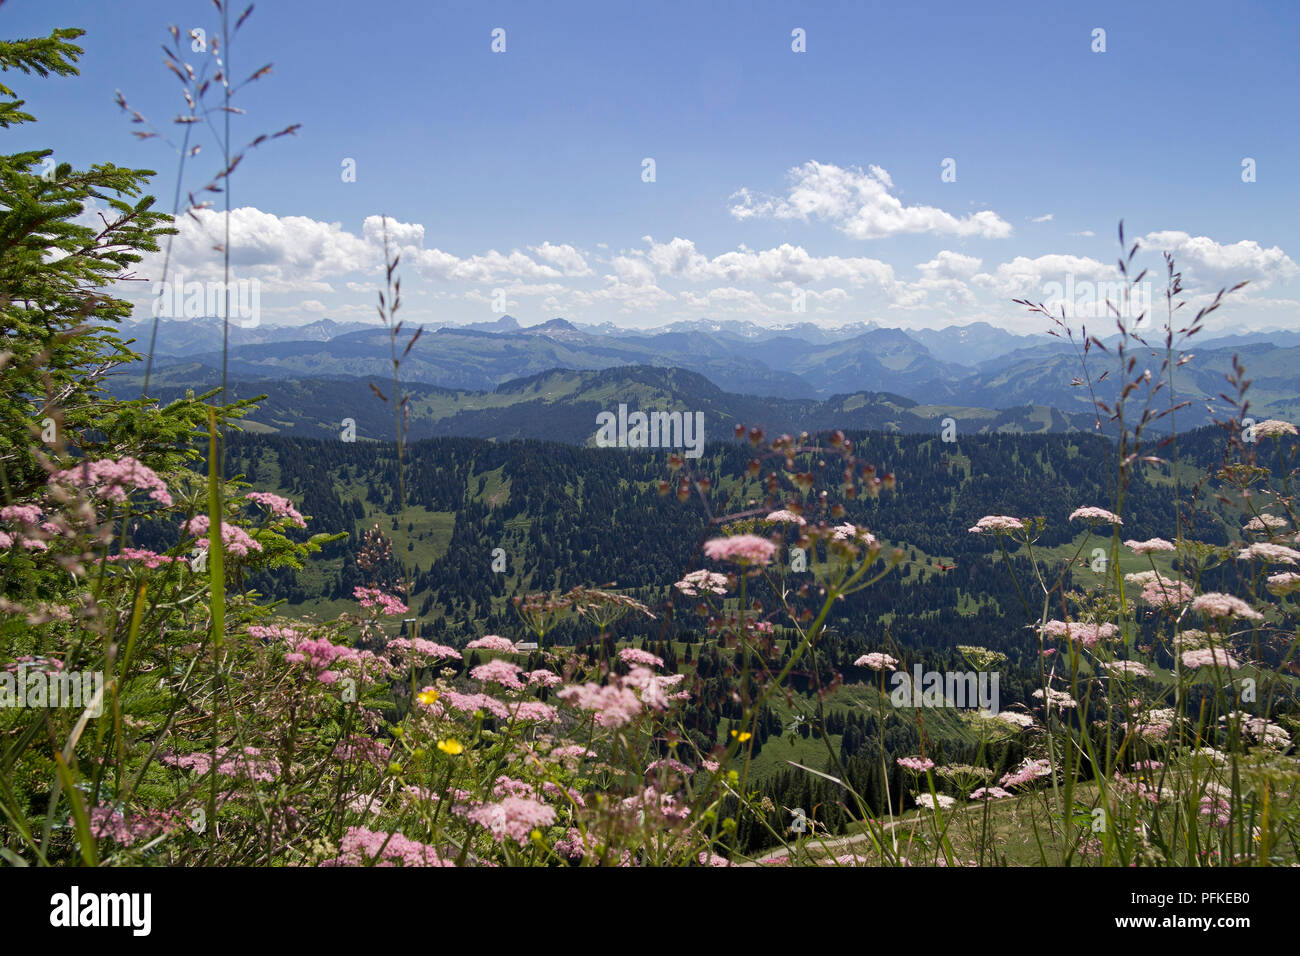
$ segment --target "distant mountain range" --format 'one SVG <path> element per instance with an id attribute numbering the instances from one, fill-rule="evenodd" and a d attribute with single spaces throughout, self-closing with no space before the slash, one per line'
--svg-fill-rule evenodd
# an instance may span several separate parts
<path id="1" fill-rule="evenodd" d="M 610 326 L 579 326 L 561 318 L 524 328 L 510 315 L 491 322 L 428 329 L 402 363 L 402 381 L 462 393 L 495 393 L 502 385 L 556 370 L 591 371 L 629 367 L 676 368 L 698 373 L 724 393 L 769 399 L 826 401 L 837 395 L 886 393 L 918 404 L 1004 410 L 1042 405 L 1091 418 L 1093 399 L 1086 385 L 1071 385 L 1082 376 L 1076 352 L 1058 337 L 1016 335 L 983 323 L 932 330 L 904 330 L 867 323 L 828 329 L 807 322 L 774 329 L 747 322 L 697 320 L 646 331 L 621 330 Z M 363 379 L 381 383 L 391 379 L 392 350 L 387 331 L 377 325 L 321 320 L 302 326 L 231 327 L 228 367 L 232 379 L 282 389 L 288 381 Z M 1240 355 L 1252 380 L 1252 409 L 1262 417 L 1300 418 L 1300 333 L 1275 332 L 1199 341 L 1194 361 L 1176 372 L 1177 398 L 1194 403 L 1178 417 L 1180 427 L 1200 426 L 1225 413 L 1226 404 L 1219 400 L 1234 355 Z M 221 328 L 217 320 L 159 321 L 154 374 L 195 380 L 191 375 L 221 366 Z M 1094 349 L 1089 362 L 1096 397 L 1111 401 L 1119 388 L 1118 375 L 1099 380 L 1114 359 Z M 153 326 L 149 321 L 125 328 L 141 352 L 147 348 Z M 1162 354 L 1137 355 L 1142 367 L 1158 368 Z"/>
<path id="2" fill-rule="evenodd" d="M 410 408 L 410 439 L 452 436 L 507 440 L 524 438 L 547 439 L 582 445 L 595 445 L 597 415 L 626 405 L 629 411 L 702 412 L 706 440 L 731 440 L 736 424 L 762 427 L 771 434 L 825 431 L 836 428 L 940 434 L 945 418 L 953 418 L 956 434 L 1064 432 L 1091 428 L 1091 419 L 1041 406 L 1000 409 L 921 404 L 898 395 L 862 391 L 818 399 L 789 399 L 724 392 L 701 374 L 682 369 L 636 366 L 599 370 L 552 370 L 503 384 L 492 391 L 455 390 L 416 383 L 402 386 Z M 250 432 L 338 438 L 351 418 L 357 440 L 392 440 L 395 428 L 393 407 L 376 397 L 366 379 L 311 377 L 278 379 L 235 376 L 230 381 L 231 400 L 267 395 L 244 426 Z M 220 381 L 217 369 L 186 362 L 161 369 L 155 375 L 149 392 L 165 402 Z M 112 376 L 111 390 L 124 397 L 138 397 L 141 382 L 136 374 Z M 373 381 L 391 399 L 391 382 Z"/>

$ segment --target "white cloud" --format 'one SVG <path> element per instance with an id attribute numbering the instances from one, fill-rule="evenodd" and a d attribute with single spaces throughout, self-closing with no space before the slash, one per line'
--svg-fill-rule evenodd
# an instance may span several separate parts
<path id="1" fill-rule="evenodd" d="M 786 244 L 766 250 L 756 251 L 743 248 L 721 254 L 711 259 L 697 251 L 694 242 L 678 237 L 667 243 L 658 243 L 648 237 L 650 249 L 641 254 L 660 275 L 693 281 L 760 282 L 793 282 L 800 285 L 829 280 L 843 280 L 855 285 L 872 284 L 886 287 L 894 283 L 893 267 L 879 260 L 860 257 L 813 257 L 802 247 Z"/>
<path id="2" fill-rule="evenodd" d="M 970 278 L 973 283 L 1007 299 L 1019 297 L 1032 299 L 1042 295 L 1042 287 L 1049 282 L 1058 281 L 1063 282 L 1071 275 L 1077 281 L 1115 281 L 1119 279 L 1114 266 L 1089 257 L 1058 254 L 1049 254 L 1035 258 L 1019 257 L 998 265 L 992 273 L 979 273 Z"/>
<path id="3" fill-rule="evenodd" d="M 731 198 L 740 200 L 729 208 L 732 216 L 741 221 L 752 218 L 796 219 L 804 221 L 817 218 L 830 222 L 847 236 L 862 239 L 921 233 L 1002 239 L 1012 234 L 1011 225 L 990 211 L 982 211 L 963 217 L 958 217 L 933 206 L 907 206 L 891 192 L 894 184 L 887 171 L 872 164 L 865 173 L 858 167 L 847 168 L 811 161 L 789 171 L 790 185 L 786 197 L 776 197 L 741 188 Z"/>
<path id="4" fill-rule="evenodd" d="M 1230 244 L 1221 244 L 1205 236 L 1194 237 L 1182 231 L 1163 231 L 1146 234 L 1141 243 L 1148 251 L 1171 252 L 1175 259 L 1175 267 L 1184 273 L 1184 284 L 1190 287 L 1193 282 L 1216 286 L 1228 286 L 1244 280 L 1250 281 L 1252 289 L 1262 289 L 1277 281 L 1286 281 L 1300 274 L 1300 267 L 1277 246 L 1265 249 L 1257 241 L 1243 240 Z"/>
<path id="5" fill-rule="evenodd" d="M 593 271 L 581 253 L 574 247 L 568 244 L 560 245 L 553 244 L 548 241 L 538 246 L 532 246 L 528 249 L 545 261 L 561 269 L 564 275 L 570 277 L 577 277 L 594 275 Z"/>
<path id="6" fill-rule="evenodd" d="M 916 268 L 928 279 L 967 279 L 974 275 L 982 264 L 982 260 L 979 258 L 945 250 L 938 253 L 935 258 L 925 263 L 918 264 Z"/>
<path id="7" fill-rule="evenodd" d="M 1033 217 L 1028 220 L 1034 223 L 1040 223 L 1053 221 L 1054 216 L 1051 212 L 1037 217 Z"/>

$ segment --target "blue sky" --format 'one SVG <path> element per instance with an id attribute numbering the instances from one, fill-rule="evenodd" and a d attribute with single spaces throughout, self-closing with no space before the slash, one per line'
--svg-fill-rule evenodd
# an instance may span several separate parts
<path id="1" fill-rule="evenodd" d="M 968 4 L 612 3 L 260 2 L 232 46 L 235 77 L 272 62 L 273 72 L 236 95 L 235 143 L 300 122 L 302 130 L 248 154 L 233 183 L 236 276 L 260 281 L 266 322 L 370 319 L 379 264 L 375 216 L 388 215 L 402 252 L 407 321 L 487 322 L 504 308 L 526 325 L 556 317 L 641 327 L 694 318 L 932 326 L 983 320 L 1025 332 L 1042 326 L 1009 299 L 1052 297 L 1052 284 L 1113 281 L 1118 219 L 1151 251 L 1142 262 L 1156 269 L 1161 248 L 1176 253 L 1195 304 L 1223 284 L 1250 279 L 1252 284 L 1216 323 L 1226 329 L 1300 326 L 1296 100 L 1300 7 L 1288 4 Z M 113 91 L 162 127 L 181 109 L 180 85 L 161 63 L 167 25 L 216 31 L 216 14 L 209 0 L 131 0 L 110 4 L 9 0 L 0 10 L 6 36 L 42 35 L 58 25 L 86 28 L 80 78 L 7 77 L 41 122 L 7 134 L 13 148 L 48 147 L 75 166 L 105 161 L 159 170 L 153 191 L 169 206 L 177 157 L 162 140 L 135 141 Z M 189 223 L 172 257 L 185 279 L 214 278 L 211 238 Z M 185 184 L 197 188 L 215 171 L 216 144 L 207 136 Z M 149 296 L 136 285 L 125 290 L 149 314 Z M 806 53 L 792 50 L 794 28 L 806 31 Z M 492 52 L 493 29 L 505 29 L 505 52 Z M 161 280 L 161 262 L 147 261 L 140 274 Z M 343 160 L 355 160 L 356 182 L 343 182 Z M 1244 159 L 1255 160 L 1255 182 L 1242 182 Z M 1094 52 L 1093 29 L 1105 29 L 1105 52 Z M 644 159 L 654 159 L 654 182 L 643 181 Z M 207 57 L 184 46 L 195 68 Z"/>

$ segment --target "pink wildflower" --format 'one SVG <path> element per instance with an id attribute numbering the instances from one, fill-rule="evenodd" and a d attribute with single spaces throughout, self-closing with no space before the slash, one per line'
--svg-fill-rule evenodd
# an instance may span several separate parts
<path id="1" fill-rule="evenodd" d="M 1283 435 L 1298 435 L 1297 425 L 1282 420 L 1271 419 L 1257 423 L 1254 427 L 1255 437 L 1279 437 Z"/>
<path id="2" fill-rule="evenodd" d="M 570 685 L 562 688 L 556 693 L 559 698 L 581 709 L 595 711 L 595 722 L 601 727 L 620 727 L 635 719 L 642 711 L 641 701 L 631 689 L 615 685 L 602 686 L 589 682 L 581 685 Z"/>
<path id="3" fill-rule="evenodd" d="M 155 569 L 164 564 L 184 561 L 184 557 L 176 557 L 159 554 L 153 551 L 128 547 L 122 549 L 118 554 L 107 555 L 107 560 L 115 562 L 120 561 L 139 561 L 149 570 Z"/>
<path id="4" fill-rule="evenodd" d="M 497 803 L 487 803 L 472 810 L 467 814 L 470 820 L 489 830 L 498 843 L 509 838 L 522 846 L 526 844 L 533 829 L 550 826 L 555 821 L 555 809 L 537 801 L 518 797 L 508 797 Z"/>
<path id="5" fill-rule="evenodd" d="M 1181 656 L 1182 663 L 1185 667 L 1196 669 L 1205 666 L 1212 666 L 1233 669 L 1240 668 L 1241 662 L 1220 648 L 1202 648 L 1193 650 L 1184 651 Z"/>
<path id="6" fill-rule="evenodd" d="M 716 561 L 731 561 L 745 565 L 766 565 L 771 562 L 777 550 L 776 545 L 766 538 L 751 534 L 736 535 L 736 536 L 717 538 L 707 541 L 703 547 L 707 556 Z"/>
<path id="7" fill-rule="evenodd" d="M 973 527 L 968 529 L 969 533 L 983 533 L 991 531 L 998 533 L 1007 533 L 1024 530 L 1027 522 L 1018 518 L 1002 515 L 990 515 L 982 517 Z"/>
<path id="8" fill-rule="evenodd" d="M 865 667 L 878 671 L 887 670 L 894 671 L 899 661 L 890 655 L 879 652 L 872 652 L 861 656 L 854 661 L 854 666 Z"/>
<path id="9" fill-rule="evenodd" d="M 473 679 L 485 682 L 495 683 L 512 690 L 518 690 L 523 689 L 524 685 L 519 679 L 521 668 L 511 662 L 500 659 L 494 659 L 473 669 L 470 674 Z"/>
<path id="10" fill-rule="evenodd" d="M 269 493 L 257 492 L 249 492 L 244 497 L 265 507 L 275 516 L 288 518 L 294 524 L 301 528 L 306 528 L 306 521 L 289 499 Z"/>
<path id="11" fill-rule="evenodd" d="M 473 694 L 466 694 L 450 690 L 441 691 L 439 703 L 445 703 L 451 707 L 464 713 L 471 714 L 480 710 L 493 715 L 501 719 L 508 719 L 509 711 L 504 703 L 489 695 L 481 693 Z"/>
<path id="12" fill-rule="evenodd" d="M 1217 592 L 1208 592 L 1194 599 L 1192 603 L 1192 609 L 1202 612 L 1211 617 L 1225 617 L 1236 616 L 1257 620 L 1262 619 L 1263 615 L 1251 608 L 1249 604 L 1234 596 Z"/>
<path id="13" fill-rule="evenodd" d="M 43 513 L 42 509 L 35 505 L 11 505 L 0 508 L 0 519 L 12 525 L 17 525 L 28 528 L 37 526 Z"/>
<path id="14" fill-rule="evenodd" d="M 343 866 L 356 867 L 372 865 L 386 867 L 403 866 L 444 867 L 455 866 L 454 860 L 443 860 L 435 847 L 414 841 L 400 833 L 387 834 L 360 827 L 351 827 L 344 834 L 337 857 L 320 865 L 335 867 Z"/>
<path id="15" fill-rule="evenodd" d="M 1161 538 L 1153 538 L 1146 541 L 1140 541 L 1132 539 L 1127 540 L 1123 543 L 1136 554 L 1148 554 L 1159 551 L 1173 551 L 1177 549 L 1173 543 Z"/>
<path id="16" fill-rule="evenodd" d="M 721 596 L 727 593 L 728 580 L 726 575 L 705 570 L 698 570 L 686 574 L 682 579 L 673 585 L 685 595 L 694 597 L 709 593 Z"/>
<path id="17" fill-rule="evenodd" d="M 355 587 L 353 594 L 363 608 L 371 608 L 378 607 L 384 615 L 395 616 L 408 612 L 408 607 L 399 598 L 374 588 Z"/>
<path id="18" fill-rule="evenodd" d="M 512 705 L 509 710 L 510 718 L 518 722 L 556 723 L 560 720 L 558 711 L 553 707 L 543 702 L 535 700 L 523 700 Z"/>
<path id="19" fill-rule="evenodd" d="M 462 656 L 461 652 L 454 648 L 419 638 L 410 639 L 404 638 L 396 638 L 388 642 L 385 650 L 399 660 L 408 660 L 417 665 L 436 660 L 460 660 Z"/>
<path id="20" fill-rule="evenodd" d="M 236 556 L 246 556 L 251 551 L 262 551 L 262 545 L 241 528 L 235 525 L 223 522 L 221 526 L 223 549 L 226 553 Z M 207 515 L 197 515 L 184 524 L 185 531 L 196 538 L 195 547 L 205 550 L 211 545 L 208 536 L 211 521 Z"/>
<path id="21" fill-rule="evenodd" d="M 995 786 L 991 787 L 980 787 L 970 794 L 970 800 L 991 799 L 999 799 L 1012 797 L 1014 795 L 1001 787 Z"/>
<path id="22" fill-rule="evenodd" d="M 119 503 L 125 502 L 129 493 L 138 490 L 148 491 L 150 498 L 165 506 L 173 504 L 165 483 L 155 472 L 132 457 L 125 456 L 116 461 L 105 459 L 86 461 L 51 476 L 48 482 L 52 485 L 70 485 L 88 490 L 107 500 Z"/>
<path id="23" fill-rule="evenodd" d="M 1004 787 L 1020 786 L 1050 775 L 1052 771 L 1049 760 L 1041 759 L 1025 758 L 1017 769 L 1004 775 L 999 782 Z"/>
<path id="24" fill-rule="evenodd" d="M 1075 510 L 1068 518 L 1072 521 L 1077 519 L 1088 521 L 1110 523 L 1116 525 L 1123 525 L 1122 519 L 1112 512 L 1098 507 L 1083 507 Z"/>
<path id="25" fill-rule="evenodd" d="M 778 523 L 795 524 L 801 526 L 806 525 L 806 520 L 793 512 L 785 509 L 781 509 L 769 513 L 764 520 L 769 523 Z"/>
<path id="26" fill-rule="evenodd" d="M 662 659 L 657 656 L 635 648 L 626 648 L 619 651 L 619 657 L 624 663 L 640 665 L 648 667 L 662 667 L 664 663 Z"/>
<path id="27" fill-rule="evenodd" d="M 899 766 L 918 773 L 922 773 L 932 769 L 935 765 L 933 761 L 928 758 L 921 756 L 898 757 L 896 761 Z"/>
<path id="28" fill-rule="evenodd" d="M 1300 559 L 1300 551 L 1281 545 L 1256 542 L 1238 552 L 1238 560 L 1260 559 L 1268 563 L 1279 564 L 1296 565 Z"/>
<path id="29" fill-rule="evenodd" d="M 1141 593 L 1142 600 L 1154 606 L 1171 608 L 1185 604 L 1192 600 L 1195 594 L 1192 588 L 1184 582 L 1177 580 L 1160 579 L 1151 582 L 1144 587 Z"/>
<path id="30" fill-rule="evenodd" d="M 485 635 L 485 636 L 471 641 L 466 645 L 466 649 L 478 649 L 496 651 L 513 652 L 515 648 L 513 643 L 506 638 L 495 635 Z"/>

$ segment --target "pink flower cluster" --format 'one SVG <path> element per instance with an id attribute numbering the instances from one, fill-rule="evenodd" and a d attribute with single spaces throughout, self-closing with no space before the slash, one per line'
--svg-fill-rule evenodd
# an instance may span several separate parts
<path id="1" fill-rule="evenodd" d="M 500 659 L 494 659 L 473 669 L 469 674 L 473 679 L 485 682 L 495 683 L 512 690 L 522 690 L 525 685 L 518 679 L 522 669 L 510 662 Z"/>
<path id="2" fill-rule="evenodd" d="M 1258 620 L 1263 616 L 1244 601 L 1234 596 L 1217 592 L 1207 592 L 1194 599 L 1191 606 L 1193 610 L 1199 611 L 1210 617 L 1228 617 L 1235 616 Z"/>
<path id="3" fill-rule="evenodd" d="M 991 799 L 999 799 L 1012 797 L 1014 795 L 1001 787 L 995 786 L 991 787 L 980 787 L 970 794 L 970 800 Z"/>
<path id="4" fill-rule="evenodd" d="M 396 638 L 388 642 L 385 650 L 398 661 L 408 661 L 418 664 L 434 660 L 459 660 L 462 656 L 460 651 L 454 648 L 419 638 L 410 639 L 404 638 Z"/>
<path id="5" fill-rule="evenodd" d="M 977 521 L 976 525 L 968 529 L 968 533 L 983 533 L 987 532 L 1006 533 L 1022 531 L 1026 528 L 1026 522 L 1018 518 L 1002 515 L 990 515 L 983 517 Z"/>
<path id="6" fill-rule="evenodd" d="M 184 562 L 184 558 L 158 554 L 153 551 L 128 547 L 121 549 L 118 553 L 107 556 L 107 560 L 114 562 L 121 561 L 139 561 L 149 570 L 155 569 L 166 563 Z"/>
<path id="7" fill-rule="evenodd" d="M 918 773 L 925 772 L 934 768 L 935 764 L 931 759 L 921 756 L 898 757 L 896 761 L 899 766 Z"/>
<path id="8" fill-rule="evenodd" d="M 363 608 L 379 608 L 383 614 L 394 616 L 407 613 L 408 608 L 400 599 L 375 588 L 355 587 L 353 594 Z"/>
<path id="9" fill-rule="evenodd" d="M 316 639 L 306 638 L 299 640 L 292 650 L 285 654 L 285 661 L 291 664 L 304 664 L 316 671 L 316 679 L 323 684 L 333 684 L 339 679 L 339 673 L 331 667 L 337 662 L 358 662 L 375 659 L 367 652 L 360 652 L 355 649 L 333 643 L 325 637 Z"/>
<path id="10" fill-rule="evenodd" d="M 1050 761 L 1043 759 L 1025 758 L 1017 769 L 1004 775 L 999 782 L 1004 787 L 1013 787 L 1027 784 L 1050 775 L 1052 771 Z"/>
<path id="11" fill-rule="evenodd" d="M 634 648 L 626 648 L 619 651 L 619 657 L 624 663 L 649 667 L 662 667 L 664 663 L 662 659 L 651 653 Z"/>
<path id="12" fill-rule="evenodd" d="M 438 704 L 445 702 L 450 707 L 467 714 L 471 714 L 480 710 L 505 720 L 510 716 L 510 712 L 504 703 L 489 695 L 481 693 L 469 694 L 462 693 L 451 690 L 442 691 Z"/>
<path id="13" fill-rule="evenodd" d="M 119 503 L 125 502 L 130 493 L 137 490 L 147 491 L 151 499 L 165 506 L 170 506 L 173 502 L 165 484 L 155 472 L 132 457 L 125 456 L 118 460 L 102 459 L 95 461 L 85 461 L 73 467 L 53 474 L 48 481 L 52 485 L 70 485 L 90 491 L 107 500 Z"/>
<path id="14" fill-rule="evenodd" d="M 1285 435 L 1298 435 L 1297 426 L 1284 420 L 1269 419 L 1258 423 L 1254 426 L 1255 437 L 1279 437 Z"/>
<path id="15" fill-rule="evenodd" d="M 9 524 L 30 528 L 36 527 L 40 522 L 43 511 L 38 505 L 11 505 L 0 508 L 0 519 Z"/>
<path id="16" fill-rule="evenodd" d="M 555 809 L 538 801 L 520 797 L 507 797 L 496 803 L 486 803 L 469 811 L 468 818 L 491 832 L 493 838 L 500 842 L 510 838 L 522 846 L 527 843 L 532 830 L 547 827 L 555 822 Z"/>
<path id="17" fill-rule="evenodd" d="M 764 520 L 769 523 L 774 523 L 795 524 L 801 526 L 806 525 L 806 520 L 788 509 L 781 509 L 769 513 Z"/>
<path id="18" fill-rule="evenodd" d="M 1101 665 L 1108 671 L 1142 677 L 1150 677 L 1152 672 L 1146 665 L 1140 662 L 1131 660 L 1114 660 Z"/>
<path id="19" fill-rule="evenodd" d="M 1116 525 L 1123 525 L 1122 519 L 1112 512 L 1098 507 L 1080 507 L 1070 514 L 1069 520 L 1080 520 L 1110 523 Z"/>
<path id="20" fill-rule="evenodd" d="M 712 539 L 704 543 L 705 554 L 714 561 L 730 561 L 744 565 L 769 565 L 777 551 L 777 546 L 767 538 L 751 534 L 742 534 L 733 536 Z"/>
<path id="21" fill-rule="evenodd" d="M 442 860 L 436 848 L 410 839 L 399 833 L 388 834 L 359 827 L 351 827 L 345 833 L 340 844 L 339 855 L 334 859 L 322 863 L 321 866 L 376 866 L 387 867 L 404 866 L 447 867 L 455 865 L 453 861 Z"/>
<path id="22" fill-rule="evenodd" d="M 279 775 L 278 765 L 271 759 L 263 758 L 258 748 L 246 747 L 242 751 L 220 746 L 216 751 L 216 773 L 227 777 L 242 778 L 255 782 L 273 782 Z M 207 752 L 195 752 L 186 755 L 165 754 L 160 757 L 161 762 L 183 769 L 192 770 L 205 775 L 213 765 Z"/>
<path id="23" fill-rule="evenodd" d="M 556 693 L 559 698 L 581 709 L 595 712 L 594 722 L 601 727 L 620 727 L 634 720 L 642 711 L 642 701 L 632 689 L 616 684 L 599 685 L 588 682 L 581 685 L 570 685 L 562 688 Z"/>
<path id="24" fill-rule="evenodd" d="M 1235 669 L 1241 667 L 1241 662 L 1220 648 L 1202 648 L 1193 650 L 1184 651 L 1181 656 L 1183 665 L 1191 669 L 1197 669 L 1204 666 L 1210 666 L 1228 669 Z"/>
<path id="25" fill-rule="evenodd" d="M 531 722 L 554 723 L 559 721 L 559 713 L 555 708 L 543 702 L 535 700 L 522 700 L 510 706 L 508 712 L 511 719 L 518 722 Z"/>
<path id="26" fill-rule="evenodd" d="M 290 522 L 301 528 L 306 528 L 306 520 L 298 511 L 289 499 L 274 494 L 261 492 L 249 492 L 243 497 L 265 507 L 273 516 L 288 518 Z"/>
<path id="27" fill-rule="evenodd" d="M 1268 563 L 1277 564 L 1296 565 L 1300 560 L 1300 551 L 1281 545 L 1266 543 L 1254 543 L 1238 552 L 1238 560 L 1260 559 Z"/>
<path id="28" fill-rule="evenodd" d="M 1146 584 L 1141 593 L 1142 600 L 1154 606 L 1161 607 L 1176 607 L 1187 603 L 1193 599 L 1195 592 L 1188 584 L 1180 580 L 1158 579 Z"/>
<path id="29" fill-rule="evenodd" d="M 728 589 L 728 580 L 726 575 L 705 570 L 698 570 L 686 574 L 682 579 L 673 585 L 686 596 L 696 597 L 708 593 L 720 596 L 726 594 Z"/>
<path id="30" fill-rule="evenodd" d="M 392 750 L 370 737 L 359 734 L 353 734 L 345 740 L 338 742 L 333 751 L 333 758 L 345 763 L 354 761 L 373 765 L 381 768 L 387 765 Z"/>
<path id="31" fill-rule="evenodd" d="M 261 551 L 263 546 L 241 528 L 223 521 L 221 527 L 221 535 L 224 552 L 237 556 L 246 556 L 251 551 Z M 210 518 L 206 515 L 197 515 L 184 524 L 185 531 L 196 538 L 195 546 L 206 551 L 210 544 L 208 534 L 210 527 Z"/>
<path id="32" fill-rule="evenodd" d="M 895 671 L 899 661 L 890 655 L 879 652 L 873 652 L 861 656 L 854 661 L 854 666 L 865 667 L 878 671 L 886 670 Z"/>
<path id="33" fill-rule="evenodd" d="M 1118 633 L 1118 627 L 1110 622 L 1100 624 L 1051 620 L 1042 627 L 1043 636 L 1048 639 L 1062 639 L 1067 638 L 1085 647 L 1093 647 L 1100 642 L 1114 639 Z"/>
<path id="34" fill-rule="evenodd" d="M 477 649 L 506 652 L 511 652 L 515 650 L 513 642 L 506 638 L 495 635 L 485 635 L 485 636 L 471 641 L 466 645 L 466 649 Z"/>
<path id="35" fill-rule="evenodd" d="M 161 810 L 135 814 L 128 820 L 121 811 L 109 805 L 101 805 L 91 809 L 89 822 L 92 835 L 99 839 L 109 839 L 122 846 L 130 846 L 142 839 L 148 840 L 162 833 L 174 832 L 183 826 L 180 814 L 174 811 Z"/>
<path id="36" fill-rule="evenodd" d="M 1177 547 L 1172 543 L 1162 538 L 1154 538 L 1144 541 L 1132 539 L 1127 540 L 1123 543 L 1136 554 L 1148 554 L 1159 551 L 1174 551 Z"/>
<path id="37" fill-rule="evenodd" d="M 299 637 L 298 632 L 291 627 L 259 625 L 251 625 L 246 629 L 249 636 L 261 640 L 280 640 L 288 642 L 295 642 Z"/>

